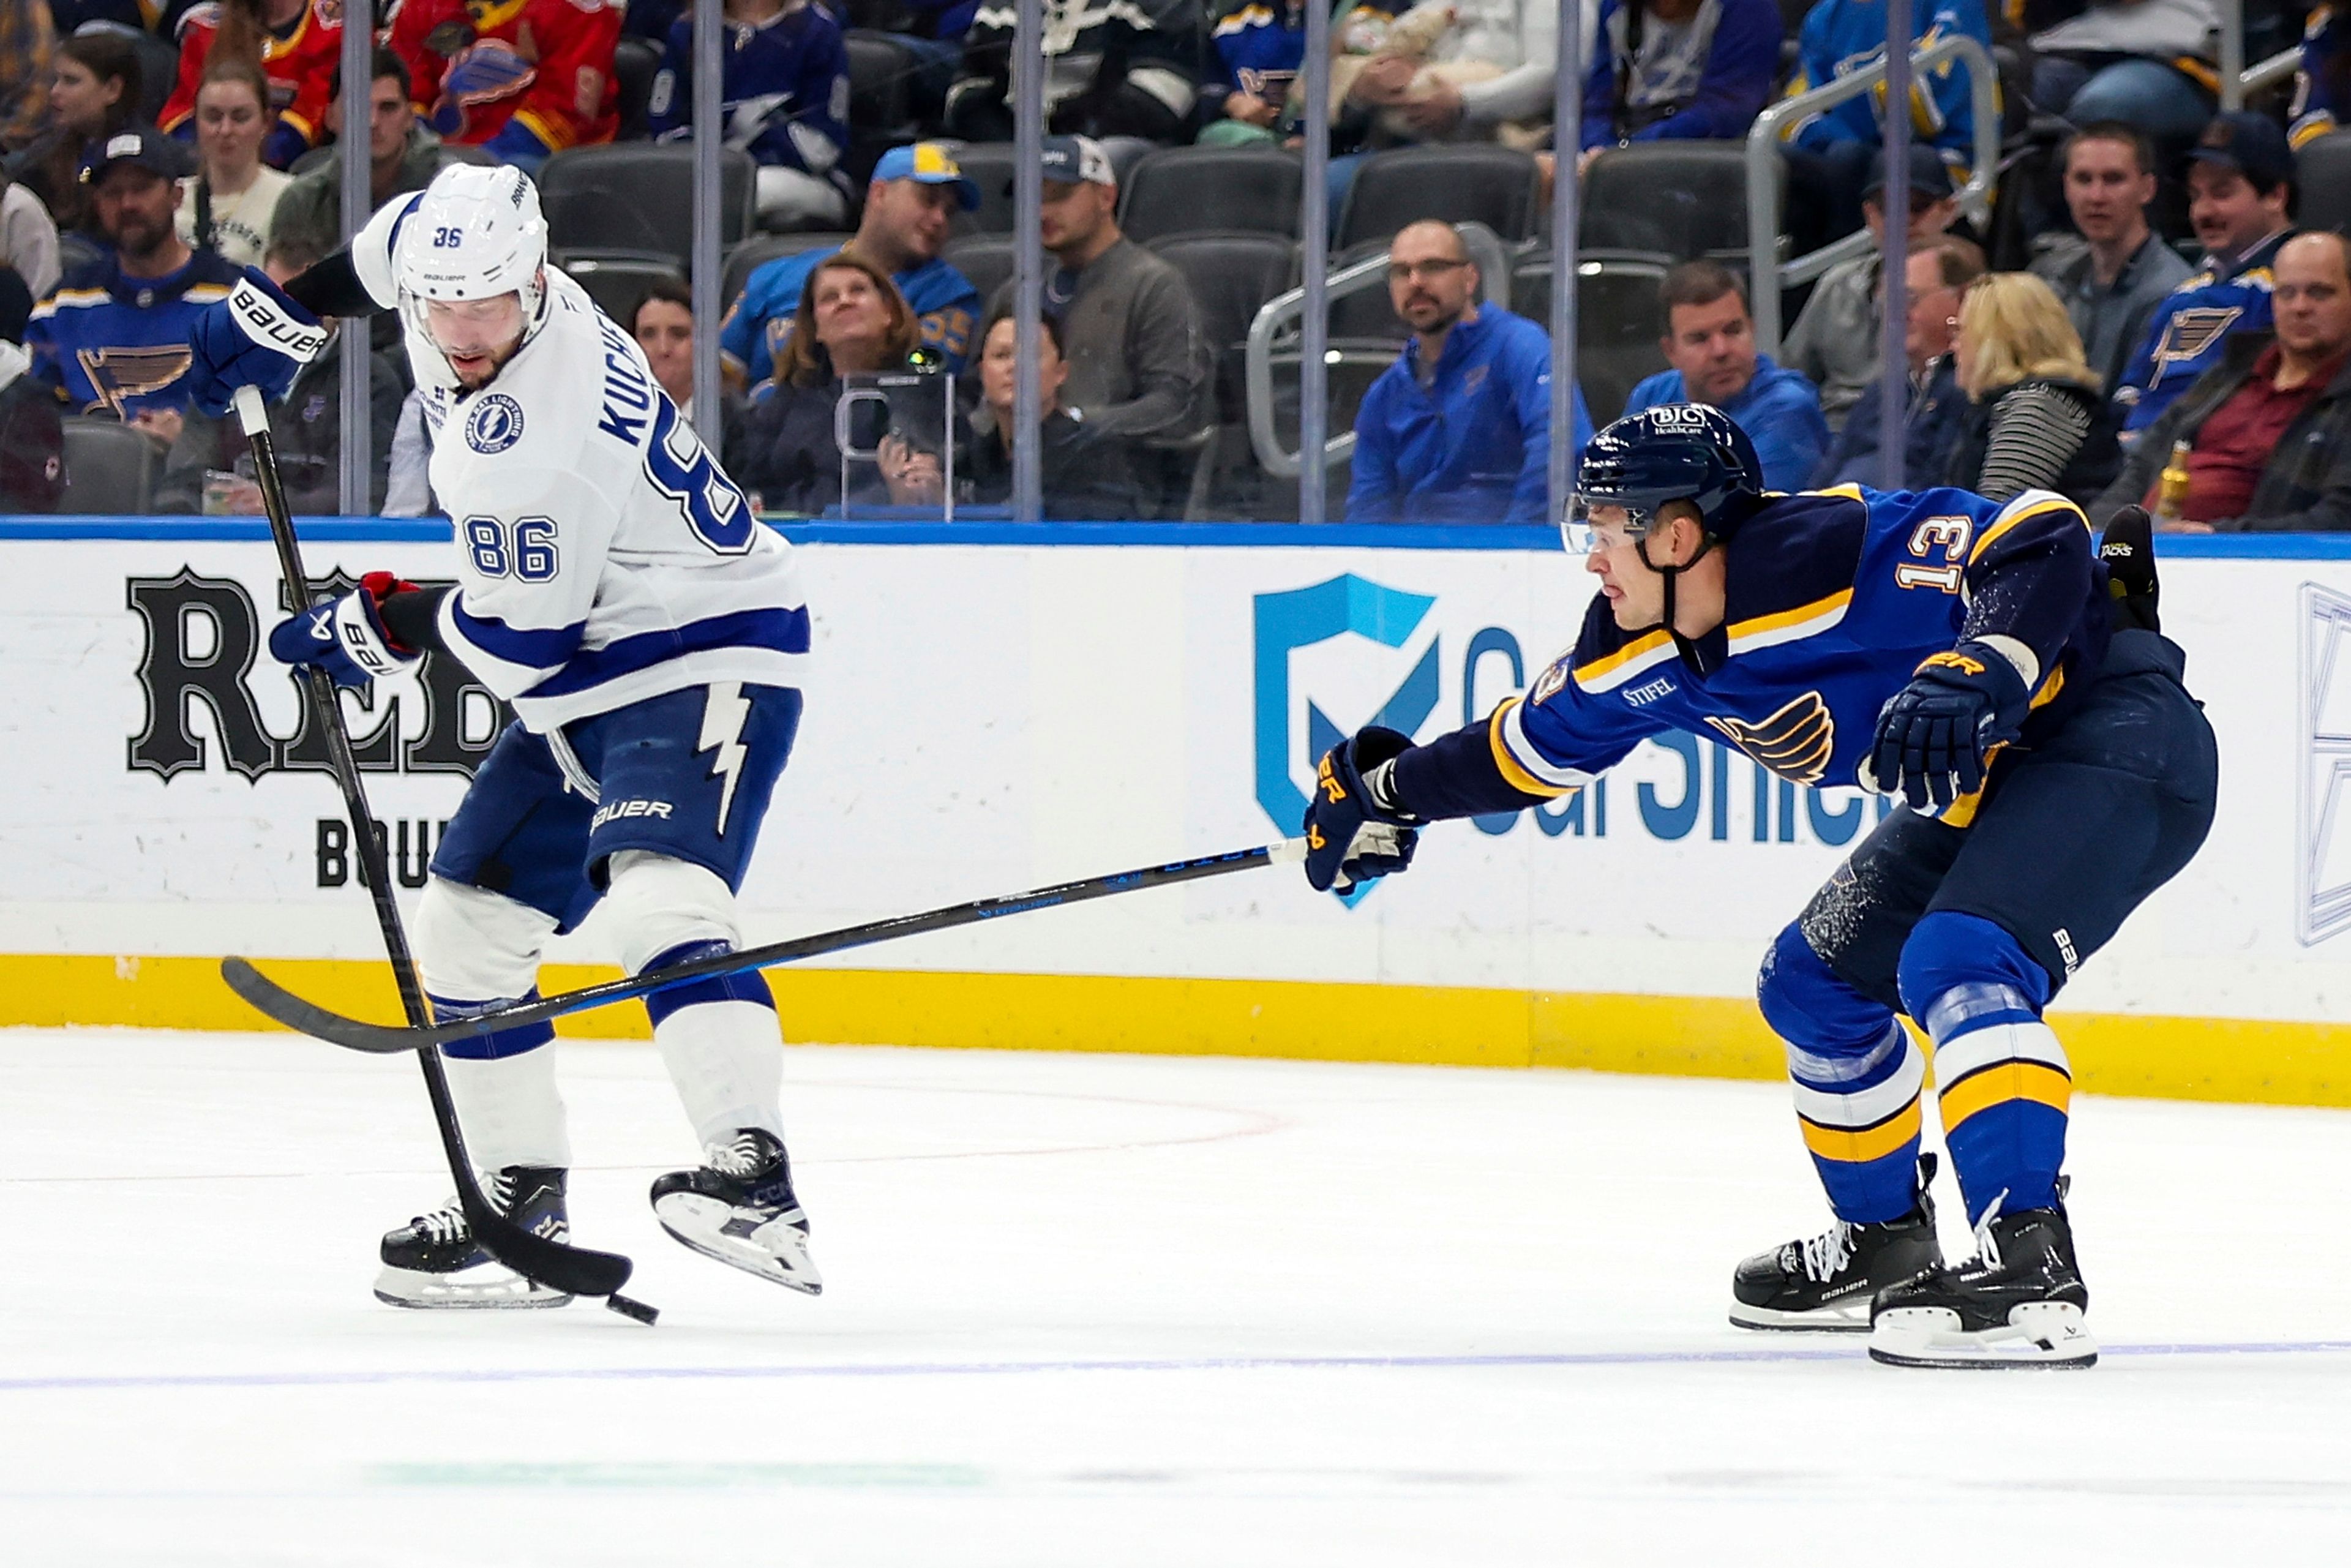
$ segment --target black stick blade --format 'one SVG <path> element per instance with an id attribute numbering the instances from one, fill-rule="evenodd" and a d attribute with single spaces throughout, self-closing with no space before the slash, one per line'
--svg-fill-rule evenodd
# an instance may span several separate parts
<path id="1" fill-rule="evenodd" d="M 220 970 L 225 982 L 235 994 L 269 1019 L 291 1030 L 358 1051 L 389 1055 L 415 1050 L 429 1040 L 417 1030 L 376 1025 L 352 1019 L 307 1001 L 274 982 L 243 957 L 232 956 L 223 959 Z"/>

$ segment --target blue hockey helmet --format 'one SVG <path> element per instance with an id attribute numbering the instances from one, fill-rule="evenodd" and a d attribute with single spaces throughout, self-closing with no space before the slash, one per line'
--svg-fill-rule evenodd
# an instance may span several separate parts
<path id="1" fill-rule="evenodd" d="M 1583 454 L 1575 491 L 1562 530 L 1571 553 L 1589 554 L 1588 512 L 1594 506 L 1620 507 L 1628 514 L 1626 534 L 1635 538 L 1646 538 L 1664 505 L 1681 499 L 1697 507 L 1709 540 L 1725 540 L 1761 505 L 1764 493 L 1761 465 L 1749 437 L 1726 413 L 1708 404 L 1678 403 L 1653 407 L 1618 419 L 1594 435 Z"/>

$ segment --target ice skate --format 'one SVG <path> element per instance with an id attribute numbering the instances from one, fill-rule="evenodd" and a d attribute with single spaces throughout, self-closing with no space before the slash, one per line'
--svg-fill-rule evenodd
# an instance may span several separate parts
<path id="1" fill-rule="evenodd" d="M 454 1197 L 446 1205 L 384 1235 L 381 1247 L 382 1267 L 373 1290 L 378 1299 L 394 1306 L 426 1309 L 507 1309 L 560 1307 L 573 1298 L 522 1277 L 497 1261 L 475 1240 L 459 1202 Z M 564 1170 L 550 1167 L 508 1166 L 487 1176 L 481 1190 L 492 1207 L 536 1234 L 559 1241 L 568 1239 Z"/>
<path id="2" fill-rule="evenodd" d="M 2061 1207 L 2043 1207 L 2002 1215 L 1997 1199 L 1978 1227 L 1976 1257 L 1885 1289 L 1876 1299 L 1872 1314 L 1870 1356 L 1887 1364 L 1928 1367 L 2088 1367 L 2097 1360 L 2097 1345 L 2084 1325 L 2088 1296 L 2075 1263 L 2068 1220 Z"/>
<path id="3" fill-rule="evenodd" d="M 745 1129 L 727 1143 L 708 1145 L 704 1166 L 663 1176 L 653 1184 L 650 1199 L 663 1228 L 693 1250 L 811 1296 L 821 1292 L 822 1281 L 808 1252 L 809 1223 L 792 1190 L 788 1155 L 781 1142 L 765 1130 Z"/>
<path id="4" fill-rule="evenodd" d="M 1915 1207 L 1909 1214 L 1886 1223 L 1853 1224 L 1838 1220 L 1823 1235 L 1792 1242 L 1746 1260 L 1735 1270 L 1730 1322 L 1751 1329 L 1862 1333 L 1869 1329 L 1872 1299 L 1881 1289 L 1939 1266 L 1941 1259 L 1935 1234 L 1934 1209 L 1928 1192 L 1936 1166 L 1935 1155 L 1921 1155 Z"/>

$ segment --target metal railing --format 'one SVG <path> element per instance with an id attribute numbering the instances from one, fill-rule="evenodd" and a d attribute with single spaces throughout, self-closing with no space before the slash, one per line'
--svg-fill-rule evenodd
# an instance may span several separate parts
<path id="1" fill-rule="evenodd" d="M 1254 453 L 1267 473 L 1278 478 L 1298 478 L 1303 471 L 1302 453 L 1310 438 L 1303 420 L 1300 450 L 1284 448 L 1277 428 L 1274 391 L 1276 358 L 1304 370 L 1310 340 L 1304 330 L 1309 290 L 1301 286 L 1268 300 L 1253 319 L 1246 343 L 1244 371 L 1249 433 Z M 1480 304 L 1510 309 L 1512 255 L 1497 234 L 1484 224 L 1471 222 L 1455 225 L 1480 272 Z M 1385 286 L 1389 250 L 1384 249 L 1330 272 L 1322 293 L 1325 305 Z M 1384 367 L 1395 361 L 1401 346 L 1395 341 L 1342 340 L 1343 346 L 1325 346 L 1323 366 Z M 1357 438 L 1352 429 L 1325 438 L 1325 470 L 1350 458 Z"/>
<path id="2" fill-rule="evenodd" d="M 1776 253 L 1786 238 L 1780 232 L 1779 192 L 1783 164 L 1779 153 L 1783 128 L 1875 89 L 1886 74 L 1884 58 L 1808 92 L 1767 106 L 1749 131 L 1746 142 L 1748 221 L 1753 284 L 1751 306 L 1755 338 L 1761 352 L 1777 354 L 1781 338 L 1780 289 L 1816 278 L 1842 261 L 1869 254 L 1876 247 L 1865 229 L 1802 256 L 1781 261 Z M 1957 60 L 1969 68 L 1975 156 L 1968 181 L 1957 194 L 1962 210 L 1980 222 L 1987 218 L 2001 148 L 1997 70 L 1988 51 L 1972 37 L 1946 37 L 1909 56 L 1914 82 L 1948 61 Z"/>

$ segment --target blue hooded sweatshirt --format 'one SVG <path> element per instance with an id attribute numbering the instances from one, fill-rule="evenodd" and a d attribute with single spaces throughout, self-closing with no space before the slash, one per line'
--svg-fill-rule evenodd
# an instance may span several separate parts
<path id="1" fill-rule="evenodd" d="M 1482 523 L 1541 524 L 1548 519 L 1551 341 L 1541 326 L 1492 306 L 1452 327 L 1426 390 L 1416 373 L 1416 337 L 1370 388 L 1358 410 L 1348 522 Z M 1573 407 L 1574 446 L 1578 458 L 1593 430 L 1579 387 Z"/>
<path id="2" fill-rule="evenodd" d="M 1748 434 L 1762 465 L 1767 489 L 1792 493 L 1807 486 L 1831 442 L 1816 388 L 1801 373 L 1777 366 L 1768 355 L 1758 355 L 1756 372 L 1745 391 L 1719 407 Z M 1623 413 L 1628 415 L 1659 405 L 1689 402 L 1681 372 L 1670 370 L 1652 374 L 1635 386 Z"/>

